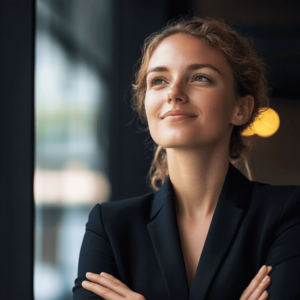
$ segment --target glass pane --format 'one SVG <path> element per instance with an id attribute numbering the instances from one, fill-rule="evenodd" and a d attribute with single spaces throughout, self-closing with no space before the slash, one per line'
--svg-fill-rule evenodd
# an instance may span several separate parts
<path id="1" fill-rule="evenodd" d="M 35 263 L 34 286 L 36 300 L 62 300 L 72 299 L 72 289 L 77 272 L 79 253 L 89 212 L 94 205 L 108 200 L 110 195 L 110 185 L 107 174 L 108 122 L 108 106 L 109 92 L 106 75 L 110 67 L 111 39 L 111 9 L 109 0 L 37 0 L 35 93 L 36 147 L 35 194 L 36 211 L 35 228 Z"/>

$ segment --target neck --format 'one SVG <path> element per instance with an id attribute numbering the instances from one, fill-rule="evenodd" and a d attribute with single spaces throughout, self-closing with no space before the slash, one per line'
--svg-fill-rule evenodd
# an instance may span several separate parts
<path id="1" fill-rule="evenodd" d="M 184 149 L 180 148 L 167 148 L 167 157 L 169 176 L 173 186 L 175 195 L 175 204 L 177 216 L 183 219 L 200 221 L 212 217 L 220 195 L 229 166 L 228 151 L 226 151 L 228 145 L 224 145 L 217 148 L 204 150 L 197 148 Z"/>

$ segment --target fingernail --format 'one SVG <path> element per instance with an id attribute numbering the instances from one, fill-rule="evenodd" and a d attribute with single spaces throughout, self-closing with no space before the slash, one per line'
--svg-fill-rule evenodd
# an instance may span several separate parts
<path id="1" fill-rule="evenodd" d="M 269 276 L 267 274 L 262 281 L 263 282 L 265 282 L 267 280 Z"/>
<path id="2" fill-rule="evenodd" d="M 87 281 L 83 281 L 82 284 L 85 285 L 89 284 L 89 282 Z"/>
<path id="3" fill-rule="evenodd" d="M 87 271 L 86 276 L 91 276 L 93 274 L 89 272 L 88 273 Z"/>
<path id="4" fill-rule="evenodd" d="M 258 273 L 261 273 L 265 270 L 266 266 L 267 265 L 263 265 L 259 271 Z"/>

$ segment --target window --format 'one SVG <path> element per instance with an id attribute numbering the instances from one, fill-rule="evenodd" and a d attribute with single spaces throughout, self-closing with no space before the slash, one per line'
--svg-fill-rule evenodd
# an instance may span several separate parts
<path id="1" fill-rule="evenodd" d="M 35 103 L 36 163 L 34 188 L 36 209 L 35 216 L 35 254 L 34 291 L 36 300 L 60 300 L 72 299 L 72 288 L 76 277 L 80 248 L 89 212 L 96 203 L 108 201 L 110 194 L 110 185 L 107 175 L 108 121 L 107 116 L 109 93 L 106 75 L 111 62 L 110 21 L 111 6 L 109 0 L 96 1 L 76 0 L 67 1 L 37 0 L 36 40 Z"/>

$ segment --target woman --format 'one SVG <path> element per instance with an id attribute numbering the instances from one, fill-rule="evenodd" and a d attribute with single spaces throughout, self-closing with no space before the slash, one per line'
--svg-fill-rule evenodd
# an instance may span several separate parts
<path id="1" fill-rule="evenodd" d="M 252 124 L 259 113 L 259 109 L 269 105 L 268 90 L 264 64 L 254 50 L 250 42 L 222 22 L 212 19 L 203 19 L 196 16 L 171 22 L 162 31 L 153 34 L 146 39 L 134 87 L 133 107 L 148 126 L 157 148 L 149 174 L 153 191 L 145 195 L 120 201 L 97 204 L 90 213 L 79 259 L 78 275 L 73 289 L 74 299 L 103 299 L 110 300 L 133 299 L 146 300 L 223 299 L 258 300 L 300 299 L 298 284 L 300 280 L 300 186 L 277 186 L 251 181 L 232 165 L 242 157 L 247 165 L 246 155 L 250 148 L 242 143 L 241 132 Z M 272 266 L 257 274 L 262 265 Z"/>

